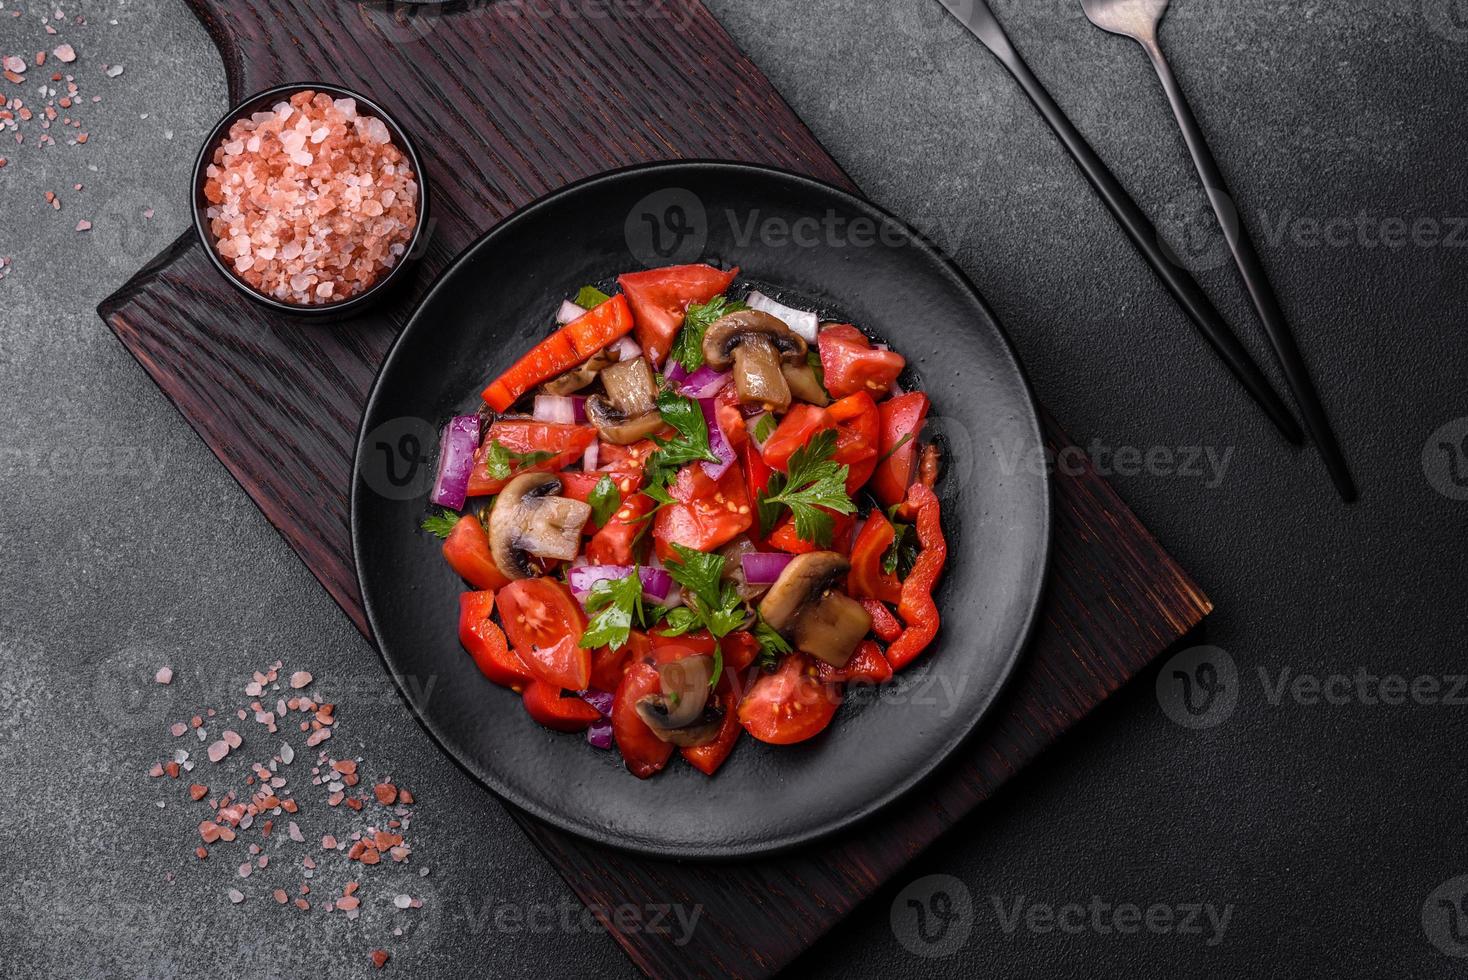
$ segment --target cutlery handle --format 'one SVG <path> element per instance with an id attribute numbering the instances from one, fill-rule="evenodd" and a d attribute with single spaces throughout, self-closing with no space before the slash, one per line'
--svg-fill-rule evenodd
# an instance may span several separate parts
<path id="1" fill-rule="evenodd" d="M 997 46 L 981 35 L 981 39 L 1002 62 L 1056 134 L 1129 237 L 1214 349 L 1255 401 L 1289 442 L 1298 445 L 1302 440 L 1302 432 L 1286 406 L 1193 277 L 1164 250 L 1156 228 L 1046 91 L 1006 39 Z"/>
<path id="2" fill-rule="evenodd" d="M 1357 491 L 1342 452 L 1320 402 L 1318 394 L 1255 247 L 1249 237 L 1210 148 L 1159 45 L 1155 41 L 1143 43 L 1155 67 L 1189 151 L 1248 292 L 1264 326 L 1312 438 L 1343 501 L 1356 500 Z"/>

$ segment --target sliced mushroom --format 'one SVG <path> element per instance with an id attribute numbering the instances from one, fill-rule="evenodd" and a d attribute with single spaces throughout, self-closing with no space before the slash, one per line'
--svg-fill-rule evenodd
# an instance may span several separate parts
<path id="1" fill-rule="evenodd" d="M 782 363 L 799 364 L 804 362 L 808 348 L 807 342 L 776 317 L 759 310 L 742 310 L 719 318 L 709 326 L 703 341 L 703 353 L 708 364 L 716 370 L 734 369 L 736 390 L 742 405 L 759 405 L 769 411 L 782 411 L 788 408 L 792 391 L 782 370 Z"/>
<path id="2" fill-rule="evenodd" d="M 711 703 L 709 696 L 714 667 L 713 657 L 706 655 L 697 655 L 662 664 L 658 669 L 663 693 L 644 696 L 634 704 L 637 714 L 659 739 L 683 747 L 694 747 L 712 741 L 717 735 L 723 723 L 723 711 L 716 701 Z"/>
<path id="3" fill-rule="evenodd" d="M 840 579 L 850 570 L 849 561 L 837 552 L 819 551 L 797 556 L 787 566 L 760 605 L 760 614 L 769 625 L 794 640 L 797 648 L 837 667 L 843 667 L 871 627 L 871 618 L 862 605 L 839 590 Z"/>
<path id="4" fill-rule="evenodd" d="M 599 372 L 613 364 L 617 363 L 620 357 L 620 349 L 608 348 L 596 354 L 589 360 L 578 367 L 555 378 L 543 385 L 543 389 L 547 394 L 564 396 L 572 394 L 585 388 L 594 382 Z"/>
<path id="5" fill-rule="evenodd" d="M 793 397 L 800 400 L 823 408 L 830 403 L 830 398 L 818 379 L 814 370 L 809 363 L 794 365 L 783 362 L 781 369 Z"/>
<path id="6" fill-rule="evenodd" d="M 490 514 L 488 529 L 492 556 L 499 570 L 512 579 L 530 578 L 538 573 L 529 559 L 533 556 L 571 560 L 577 556 L 583 527 L 592 514 L 587 503 L 559 496 L 562 486 L 559 479 L 551 473 L 526 473 L 513 478 L 497 496 Z"/>
<path id="7" fill-rule="evenodd" d="M 872 627 L 872 618 L 861 603 L 842 592 L 833 590 L 811 604 L 796 622 L 793 640 L 796 648 L 837 668 L 844 667 Z"/>
<path id="8" fill-rule="evenodd" d="M 639 357 L 604 368 L 600 374 L 606 395 L 594 395 L 588 398 L 585 406 L 588 418 L 594 424 L 605 441 L 620 445 L 628 445 L 643 439 L 660 428 L 663 423 L 657 408 L 657 388 L 651 367 L 645 358 Z"/>

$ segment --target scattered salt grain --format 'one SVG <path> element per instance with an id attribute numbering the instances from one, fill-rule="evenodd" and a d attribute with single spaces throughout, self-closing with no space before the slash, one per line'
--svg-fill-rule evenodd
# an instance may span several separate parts
<path id="1" fill-rule="evenodd" d="M 86 220 L 82 220 L 77 223 L 76 230 L 78 232 L 85 232 L 91 230 L 92 226 L 91 222 Z M 168 681 L 160 681 L 160 683 L 168 683 Z"/>
<path id="2" fill-rule="evenodd" d="M 73 48 L 70 44 L 62 44 L 55 48 L 52 52 L 57 59 L 65 63 L 70 63 L 76 61 L 76 54 Z"/>
<path id="3" fill-rule="evenodd" d="M 232 904 L 239 904 L 243 902 L 245 896 L 238 890 L 234 888 L 230 888 L 227 892 L 227 896 Z"/>
<path id="4" fill-rule="evenodd" d="M 297 671 L 292 674 L 290 680 L 290 686 L 294 689 L 300 689 L 306 687 L 312 682 L 313 678 L 312 674 L 306 671 Z"/>
<path id="5" fill-rule="evenodd" d="M 412 903 L 412 897 L 406 894 L 399 893 L 394 897 L 393 902 L 394 906 L 399 909 L 406 909 L 410 907 Z"/>
<path id="6" fill-rule="evenodd" d="M 124 66 L 120 65 L 113 65 L 105 68 L 105 73 L 108 78 L 116 78 L 122 75 L 124 71 Z"/>

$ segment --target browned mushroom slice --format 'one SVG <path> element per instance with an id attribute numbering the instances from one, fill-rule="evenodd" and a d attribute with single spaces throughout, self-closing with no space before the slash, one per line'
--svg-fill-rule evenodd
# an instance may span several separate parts
<path id="1" fill-rule="evenodd" d="M 599 372 L 613 364 L 617 363 L 620 357 L 620 349 L 608 347 L 578 367 L 553 379 L 542 386 L 545 393 L 553 395 L 570 395 L 585 388 L 595 381 Z"/>
<path id="2" fill-rule="evenodd" d="M 839 591 L 840 580 L 851 567 L 846 557 L 831 551 L 819 551 L 797 556 L 785 568 L 760 605 L 760 615 L 772 627 L 793 639 L 797 648 L 837 667 L 843 667 L 871 627 L 871 618 L 862 605 Z"/>
<path id="3" fill-rule="evenodd" d="M 829 404 L 830 398 L 818 379 L 814 370 L 808 363 L 795 365 L 783 363 L 781 369 L 791 393 L 794 398 L 823 408 Z"/>
<path id="4" fill-rule="evenodd" d="M 635 443 L 661 428 L 663 422 L 657 410 L 657 386 L 650 366 L 645 358 L 639 357 L 604 368 L 600 374 L 606 395 L 592 395 L 586 402 L 587 417 L 596 427 L 603 440 L 620 445 Z"/>
<path id="5" fill-rule="evenodd" d="M 705 744 L 716 738 L 723 722 L 723 712 L 717 703 L 709 700 L 710 684 L 713 678 L 714 659 L 707 655 L 696 655 L 663 664 L 658 668 L 663 692 L 642 697 L 634 704 L 637 714 L 659 739 L 681 747 L 694 747 Z"/>
<path id="6" fill-rule="evenodd" d="M 591 513 L 591 507 L 584 502 L 559 496 L 562 486 L 559 479 L 551 473 L 530 473 L 517 476 L 508 483 L 496 498 L 490 514 L 488 529 L 491 550 L 496 566 L 511 579 L 531 578 L 538 573 L 530 561 L 531 556 L 571 560 L 576 557 L 581 543 L 581 532 Z"/>
<path id="7" fill-rule="evenodd" d="M 736 390 L 741 404 L 761 407 L 771 411 L 783 411 L 790 405 L 791 389 L 782 370 L 782 363 L 797 364 L 804 363 L 808 349 L 807 342 L 776 317 L 762 311 L 750 309 L 725 315 L 710 325 L 704 336 L 703 351 L 707 363 L 716 370 L 726 370 L 733 366 Z"/>

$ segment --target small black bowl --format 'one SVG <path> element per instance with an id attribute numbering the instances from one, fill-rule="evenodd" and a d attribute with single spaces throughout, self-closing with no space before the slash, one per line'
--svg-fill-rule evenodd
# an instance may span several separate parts
<path id="1" fill-rule="evenodd" d="M 422 240 L 428 227 L 429 190 L 422 162 L 415 145 L 406 132 L 382 106 L 358 93 L 336 85 L 321 83 L 294 83 L 275 87 L 252 96 L 230 109 L 211 130 L 195 161 L 192 182 L 192 203 L 195 229 L 207 255 L 220 274 L 252 300 L 279 314 L 322 320 L 339 320 L 361 313 L 369 306 L 384 299 L 392 288 L 409 278 L 405 271 L 421 252 Z M 206 214 L 210 204 L 204 195 L 207 168 L 213 161 L 214 153 L 236 120 L 266 110 L 304 90 L 324 93 L 337 99 L 348 98 L 355 99 L 362 114 L 374 116 L 385 124 L 396 147 L 406 155 L 418 183 L 417 222 L 402 259 L 367 290 L 342 302 L 305 306 L 281 301 L 262 293 L 240 278 L 218 254 Z"/>

